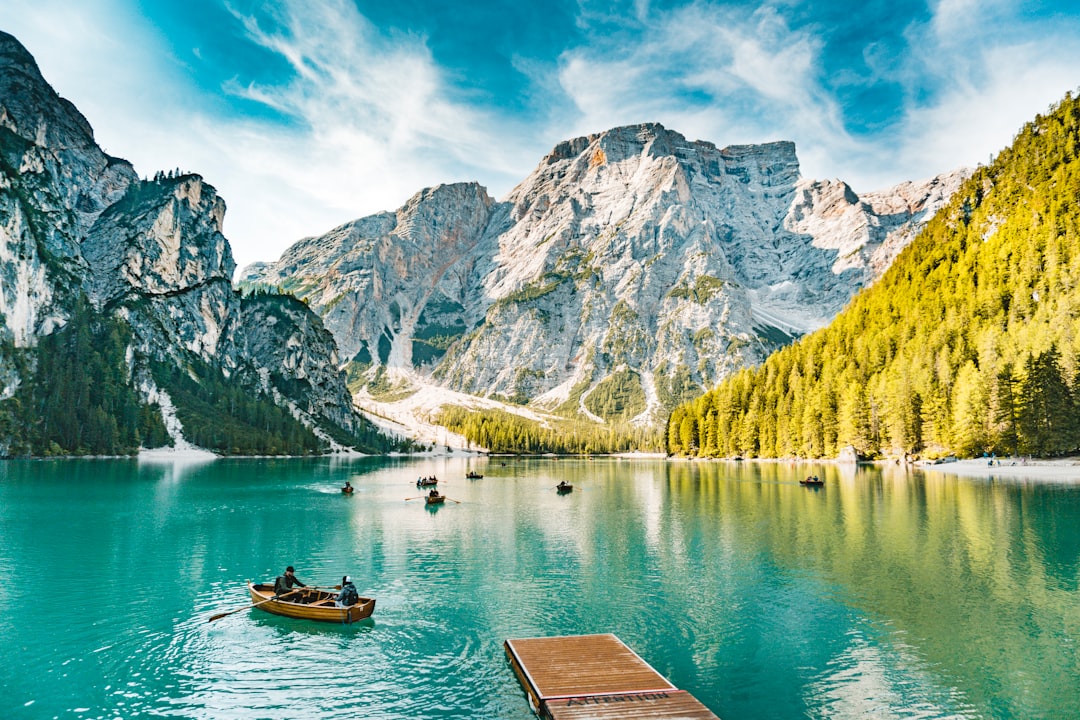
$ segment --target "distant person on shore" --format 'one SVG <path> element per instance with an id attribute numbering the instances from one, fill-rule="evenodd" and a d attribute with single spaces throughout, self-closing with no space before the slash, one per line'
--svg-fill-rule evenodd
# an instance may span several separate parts
<path id="1" fill-rule="evenodd" d="M 357 603 L 359 599 L 358 592 L 349 575 L 343 577 L 341 589 L 335 603 L 335 607 L 349 607 Z"/>
<path id="2" fill-rule="evenodd" d="M 284 575 L 277 577 L 275 581 L 274 594 L 279 597 L 291 591 L 294 586 L 303 588 L 308 587 L 295 576 L 293 566 L 288 566 L 285 571 Z"/>

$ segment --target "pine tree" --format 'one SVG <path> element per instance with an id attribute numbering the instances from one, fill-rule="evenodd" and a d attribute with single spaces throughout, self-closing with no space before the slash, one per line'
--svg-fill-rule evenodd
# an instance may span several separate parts
<path id="1" fill-rule="evenodd" d="M 990 166 L 978 169 L 874 286 L 858 294 L 831 325 L 770 356 L 760 368 L 738 373 L 700 399 L 677 408 L 678 430 L 669 427 L 669 440 L 682 440 L 682 426 L 705 428 L 696 454 L 737 450 L 751 454 L 832 454 L 850 442 L 863 454 L 978 452 L 981 446 L 1042 453 L 1067 452 L 1080 446 L 1077 408 L 1071 405 L 1074 391 L 1080 390 L 1080 206 L 1080 99 L 1068 95 L 1051 113 L 1029 122 Z"/>

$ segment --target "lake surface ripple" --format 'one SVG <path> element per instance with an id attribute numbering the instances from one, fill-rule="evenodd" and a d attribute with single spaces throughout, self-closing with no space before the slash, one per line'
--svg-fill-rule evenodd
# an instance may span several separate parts
<path id="1" fill-rule="evenodd" d="M 786 464 L 531 459 L 319 460 L 228 460 L 186 465 L 117 460 L 0 462 L 0 633 L 6 650 L 0 680 L 8 706 L 16 717 L 314 718 L 319 717 L 528 719 L 530 709 L 501 649 L 505 638 L 613 632 L 680 688 L 688 690 L 722 718 L 1080 718 L 1080 485 L 961 478 L 903 470 Z M 245 580 L 271 580 L 291 563 L 306 583 L 332 585 L 351 573 L 361 593 L 378 598 L 374 618 L 351 626 L 302 622 L 247 609 L 210 624 L 209 615 L 246 605 Z M 415 477 L 434 473 L 451 502 L 432 511 L 416 500 Z M 824 489 L 801 487 L 796 480 L 811 473 L 826 478 Z M 577 487 L 562 497 L 553 488 L 563 478 Z M 347 478 L 358 489 L 352 498 L 337 492 Z M 481 480 L 464 479 L 467 468 L 485 473 Z"/>

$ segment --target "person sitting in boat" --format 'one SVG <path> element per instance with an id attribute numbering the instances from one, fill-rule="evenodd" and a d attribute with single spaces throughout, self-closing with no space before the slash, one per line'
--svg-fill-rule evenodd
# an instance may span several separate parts
<path id="1" fill-rule="evenodd" d="M 355 604 L 359 601 L 358 591 L 352 582 L 351 577 L 347 575 L 343 577 L 341 589 L 338 596 L 335 601 L 335 607 L 349 607 Z"/>
<path id="2" fill-rule="evenodd" d="M 560 481 L 559 485 L 556 487 L 561 490 L 565 489 L 569 486 L 568 485 L 565 481 Z"/>
<path id="3" fill-rule="evenodd" d="M 438 497 L 439 495 L 438 491 L 436 488 L 432 488 L 429 492 L 429 497 Z"/>
<path id="4" fill-rule="evenodd" d="M 283 595 L 291 591 L 294 586 L 303 588 L 308 587 L 298 579 L 294 574 L 294 570 L 293 566 L 288 566 L 285 571 L 284 575 L 276 577 L 274 591 L 275 597 Z"/>
<path id="5" fill-rule="evenodd" d="M 346 480 L 345 483 L 344 488 L 343 486 L 342 491 L 346 493 L 350 493 L 353 492 L 353 488 L 351 485 L 350 481 Z"/>

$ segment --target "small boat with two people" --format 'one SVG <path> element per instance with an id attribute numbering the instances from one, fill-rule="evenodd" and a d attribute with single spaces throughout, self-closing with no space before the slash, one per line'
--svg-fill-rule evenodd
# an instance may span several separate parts
<path id="1" fill-rule="evenodd" d="M 466 474 L 466 479 L 481 479 L 485 476 L 482 474 L 480 474 L 473 471 L 468 471 Z"/>
<path id="2" fill-rule="evenodd" d="M 805 479 L 799 481 L 800 485 L 809 486 L 813 486 L 818 487 L 824 485 L 824 481 L 819 478 L 819 477 L 815 475 L 813 476 L 809 476 Z"/>
<path id="3" fill-rule="evenodd" d="M 574 487 L 573 485 L 568 483 L 563 479 L 556 487 L 557 492 L 560 494 L 565 494 L 573 491 Z"/>
<path id="4" fill-rule="evenodd" d="M 435 486 L 439 483 L 437 479 L 434 475 L 429 477 L 418 477 L 416 484 L 417 487 L 430 487 Z"/>
<path id="5" fill-rule="evenodd" d="M 273 583 L 249 583 L 248 590 L 254 607 L 276 615 L 323 622 L 352 623 L 369 617 L 373 614 L 376 600 L 372 598 L 359 597 L 355 603 L 344 607 L 337 607 L 335 603 L 339 593 L 333 591 L 306 587 L 280 596 L 275 595 Z"/>
<path id="6" fill-rule="evenodd" d="M 433 487 L 425 499 L 427 505 L 435 505 L 444 503 L 447 496 L 439 494 L 438 490 Z"/>

